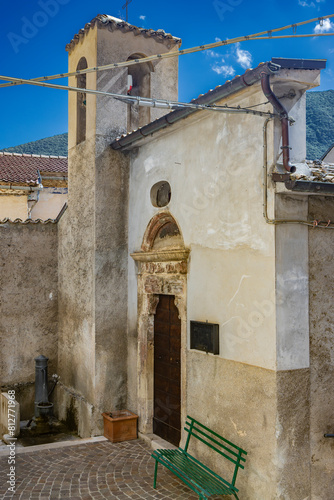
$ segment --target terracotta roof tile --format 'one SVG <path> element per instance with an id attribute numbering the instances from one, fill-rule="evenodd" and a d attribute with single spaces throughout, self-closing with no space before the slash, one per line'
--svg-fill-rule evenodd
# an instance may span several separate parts
<path id="1" fill-rule="evenodd" d="M 43 225 L 52 224 L 57 224 L 67 209 L 67 203 L 65 203 L 62 208 L 58 215 L 55 219 L 50 219 L 50 218 L 46 220 L 38 219 L 27 219 L 23 220 L 19 218 L 13 220 L 8 218 L 7 218 L 0 220 L 0 225 L 14 224 L 18 225 L 39 224 Z"/>
<path id="2" fill-rule="evenodd" d="M 84 37 L 87 32 L 96 25 L 100 28 L 107 28 L 111 30 L 118 29 L 124 32 L 129 32 L 133 31 L 135 35 L 142 35 L 146 37 L 153 37 L 157 41 L 162 43 L 167 41 L 176 44 L 180 44 L 182 39 L 175 37 L 161 29 L 156 30 L 140 28 L 136 26 L 132 25 L 125 21 L 106 14 L 98 14 L 91 22 L 86 24 L 84 28 L 79 30 L 79 32 L 73 38 L 70 43 L 66 45 L 66 50 L 69 51 L 73 49 L 80 39 Z"/>
<path id="3" fill-rule="evenodd" d="M 67 175 L 68 167 L 68 162 L 67 157 L 36 155 L 20 154 L 14 153 L 0 152 L 0 183 L 6 183 L 36 185 L 39 183 L 38 172 L 53 173 L 61 173 Z"/>
<path id="4" fill-rule="evenodd" d="M 330 183 L 334 183 L 334 164 L 329 163 L 320 161 L 306 161 L 305 168 L 297 168 L 297 171 L 290 176 L 292 180 L 302 180 L 314 182 Z"/>

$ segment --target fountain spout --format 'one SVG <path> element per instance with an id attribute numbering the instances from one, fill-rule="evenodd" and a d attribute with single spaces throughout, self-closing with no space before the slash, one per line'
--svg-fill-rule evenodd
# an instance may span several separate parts
<path id="1" fill-rule="evenodd" d="M 35 417 L 43 417 L 45 418 L 51 416 L 53 404 L 48 401 L 48 358 L 42 355 L 35 358 Z"/>

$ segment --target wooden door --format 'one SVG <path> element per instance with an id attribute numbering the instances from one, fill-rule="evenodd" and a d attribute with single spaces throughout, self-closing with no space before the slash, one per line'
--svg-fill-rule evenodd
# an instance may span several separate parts
<path id="1" fill-rule="evenodd" d="M 181 434 L 181 321 L 178 316 L 178 310 L 174 303 L 175 297 L 167 295 L 160 295 L 154 322 L 154 407 L 153 432 L 167 441 L 177 446 L 179 445 Z"/>

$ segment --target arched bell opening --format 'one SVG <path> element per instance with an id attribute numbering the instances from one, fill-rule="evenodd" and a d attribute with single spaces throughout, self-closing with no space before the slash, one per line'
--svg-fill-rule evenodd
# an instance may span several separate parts
<path id="1" fill-rule="evenodd" d="M 128 67 L 128 75 L 129 79 L 128 88 L 128 95 L 147 98 L 153 97 L 151 95 L 151 74 L 154 70 L 153 64 L 150 62 L 145 62 L 147 63 L 135 64 Z M 128 104 L 128 117 L 127 124 L 128 132 L 135 130 L 149 123 L 151 119 L 150 107 L 145 106 L 141 106 L 136 103 Z M 140 59 L 147 56 L 143 54 L 135 53 L 130 56 L 128 60 Z"/>

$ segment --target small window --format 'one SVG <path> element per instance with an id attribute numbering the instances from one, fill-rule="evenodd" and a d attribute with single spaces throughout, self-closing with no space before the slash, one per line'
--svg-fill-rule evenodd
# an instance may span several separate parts
<path id="1" fill-rule="evenodd" d="M 171 197 L 171 189 L 170 184 L 166 181 L 161 181 L 155 184 L 154 184 L 151 190 L 150 197 L 151 195 L 151 202 L 154 207 L 158 207 L 159 208 L 167 206 L 169 204 Z"/>
<path id="2" fill-rule="evenodd" d="M 86 137 L 86 93 L 82 93 L 78 92 L 77 95 L 77 139 L 76 143 L 79 144 L 84 141 L 85 141 Z M 84 89 L 86 88 L 86 73 L 77 75 L 77 87 Z M 88 67 L 86 59 L 83 56 L 78 63 L 77 70 L 85 69 Z"/>

